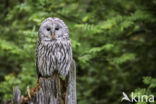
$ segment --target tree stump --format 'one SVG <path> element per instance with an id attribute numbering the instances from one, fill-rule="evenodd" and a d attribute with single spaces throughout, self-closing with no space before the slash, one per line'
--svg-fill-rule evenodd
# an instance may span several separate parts
<path id="1" fill-rule="evenodd" d="M 11 104 L 76 104 L 76 72 L 75 63 L 73 62 L 74 64 L 71 65 L 72 69 L 68 74 L 66 78 L 68 80 L 63 80 L 59 75 L 56 71 L 57 74 L 53 73 L 53 76 L 45 78 L 41 77 L 38 80 L 36 87 L 34 88 L 30 91 L 29 86 L 27 89 L 28 96 L 26 97 L 22 96 L 21 93 L 20 89 L 17 87 L 14 89 L 13 94 L 13 98 Z M 66 81 L 68 82 L 65 82 Z"/>

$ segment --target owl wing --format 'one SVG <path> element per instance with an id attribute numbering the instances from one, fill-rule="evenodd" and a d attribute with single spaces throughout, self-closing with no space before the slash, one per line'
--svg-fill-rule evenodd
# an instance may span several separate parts
<path id="1" fill-rule="evenodd" d="M 38 56 L 39 58 L 38 53 L 39 50 L 38 49 L 40 42 L 38 40 L 37 42 L 36 55 L 36 68 L 38 79 L 40 77 L 39 70 L 38 66 L 39 68 L 38 63 Z"/>
<path id="2" fill-rule="evenodd" d="M 67 86 L 67 93 L 66 98 L 67 96 L 66 100 L 67 98 L 67 104 L 77 104 L 76 97 L 76 67 L 74 59 L 71 64 L 71 65 L 68 75 L 68 79 L 67 83 L 68 81 Z"/>

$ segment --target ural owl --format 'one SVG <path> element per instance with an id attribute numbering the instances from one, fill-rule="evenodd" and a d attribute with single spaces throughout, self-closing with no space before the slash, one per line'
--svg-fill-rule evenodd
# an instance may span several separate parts
<path id="1" fill-rule="evenodd" d="M 57 18 L 47 18 L 41 23 L 38 34 L 37 51 L 36 49 L 37 56 L 36 65 L 37 69 L 38 79 L 40 81 L 42 90 L 41 90 L 45 95 L 47 99 L 50 98 L 49 102 L 46 102 L 46 104 L 51 104 L 52 102 L 58 104 L 62 104 L 63 101 L 66 104 L 76 104 L 76 73 L 75 64 L 72 57 L 72 48 L 69 36 L 69 32 L 67 27 L 66 25 L 61 19 Z M 49 92 L 43 91 L 47 88 L 51 90 Z M 44 81 L 41 79 L 47 79 L 50 81 Z M 44 100 L 40 102 L 42 102 L 45 104 Z"/>

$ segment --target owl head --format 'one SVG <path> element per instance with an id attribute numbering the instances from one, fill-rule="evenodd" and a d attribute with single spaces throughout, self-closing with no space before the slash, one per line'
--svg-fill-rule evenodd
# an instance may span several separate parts
<path id="1" fill-rule="evenodd" d="M 68 29 L 66 25 L 61 19 L 57 18 L 53 17 L 55 18 L 53 18 L 50 17 L 46 19 L 41 23 L 38 34 L 39 36 L 39 40 L 44 41 L 54 41 L 65 38 L 69 38 L 68 31 Z"/>

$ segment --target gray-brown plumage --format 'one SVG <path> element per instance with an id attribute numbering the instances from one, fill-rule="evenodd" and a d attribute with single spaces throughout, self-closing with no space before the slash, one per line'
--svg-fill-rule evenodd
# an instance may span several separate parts
<path id="1" fill-rule="evenodd" d="M 39 92 L 35 92 L 35 96 L 34 101 L 36 101 L 36 104 L 76 104 L 76 73 L 75 64 L 72 57 L 72 48 L 71 43 L 69 37 L 68 29 L 66 25 L 61 19 L 57 18 L 47 18 L 41 23 L 38 34 L 39 38 L 38 40 L 36 54 L 37 52 L 37 58 L 36 63 L 38 78 L 39 78 L 40 88 Z"/>

